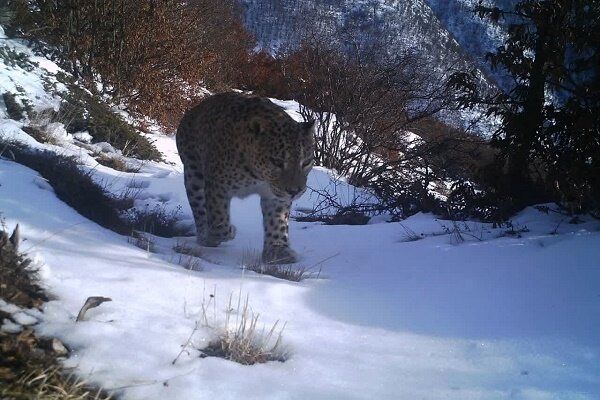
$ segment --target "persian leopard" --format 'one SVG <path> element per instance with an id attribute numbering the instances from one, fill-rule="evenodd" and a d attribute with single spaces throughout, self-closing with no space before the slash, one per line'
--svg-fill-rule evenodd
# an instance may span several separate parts
<path id="1" fill-rule="evenodd" d="M 232 197 L 243 197 L 253 194 L 260 194 L 264 231 L 263 261 L 270 263 L 292 263 L 297 261 L 297 255 L 289 246 L 288 226 L 289 214 L 292 201 L 302 195 L 306 189 L 307 175 L 313 164 L 314 142 L 314 122 L 296 122 L 282 109 L 268 99 L 237 93 L 224 93 L 208 97 L 184 115 L 177 130 L 176 141 L 178 150 L 184 166 L 184 181 L 189 202 L 194 215 L 198 243 L 203 246 L 216 246 L 235 237 L 236 229 L 230 223 L 230 201 Z"/>

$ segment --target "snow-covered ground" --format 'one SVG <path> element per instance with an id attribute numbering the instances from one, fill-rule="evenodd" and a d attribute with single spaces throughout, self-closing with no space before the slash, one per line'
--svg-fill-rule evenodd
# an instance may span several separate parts
<path id="1" fill-rule="evenodd" d="M 300 265 L 321 271 L 319 278 L 292 283 L 241 269 L 242 261 L 251 252 L 260 252 L 263 239 L 258 198 L 233 201 L 232 214 L 239 233 L 235 240 L 215 249 L 203 249 L 192 270 L 186 269 L 173 249 L 176 244 L 193 243 L 194 238 L 154 238 L 156 253 L 149 253 L 130 244 L 127 238 L 97 226 L 60 201 L 36 172 L 6 159 L 0 159 L 0 210 L 9 228 L 20 222 L 25 241 L 20 248 L 36 260 L 44 283 L 53 297 L 41 314 L 26 310 L 13 310 L 24 324 L 39 321 L 35 328 L 40 334 L 58 337 L 72 350 L 65 364 L 87 380 L 99 384 L 126 399 L 485 399 L 598 399 L 600 395 L 600 222 L 585 218 L 581 224 L 569 224 L 568 216 L 529 208 L 513 218 L 516 235 L 478 223 L 459 224 L 464 242 L 452 233 L 453 224 L 423 213 L 398 223 L 374 223 L 361 226 L 337 226 L 291 222 L 291 244 L 301 255 Z M 191 214 L 185 195 L 180 164 L 172 136 L 151 135 L 169 163 L 145 162 L 138 173 L 122 173 L 100 165 L 68 135 L 57 145 L 39 145 L 19 128 L 21 124 L 2 118 L 0 135 L 81 158 L 84 167 L 116 194 L 131 186 L 140 189 L 137 206 L 181 208 L 181 223 L 191 225 Z M 260 314 L 259 324 L 269 329 L 276 321 L 287 322 L 282 338 L 288 360 L 245 366 L 219 358 L 201 356 L 201 351 L 222 329 L 231 297 L 248 298 L 253 312 Z M 77 313 L 88 296 L 107 296 L 113 300 L 87 312 L 86 321 L 74 322 Z M 312 170 L 308 185 L 317 189 L 330 186 L 331 174 L 323 169 Z M 320 201 L 308 191 L 294 206 L 305 209 Z M 350 200 L 354 189 L 342 182 L 338 192 Z"/>

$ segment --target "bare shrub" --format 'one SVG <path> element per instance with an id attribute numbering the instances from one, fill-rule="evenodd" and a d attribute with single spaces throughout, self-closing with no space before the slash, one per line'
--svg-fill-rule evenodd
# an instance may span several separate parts
<path id="1" fill-rule="evenodd" d="M 529 228 L 525 225 L 522 225 L 509 220 L 502 225 L 506 228 L 502 236 L 508 236 L 512 237 L 521 238 L 524 233 L 530 232 Z M 549 233 L 552 235 L 556 235 L 560 226 L 565 220 L 560 220 L 555 226 L 553 230 Z"/>
<path id="2" fill-rule="evenodd" d="M 319 37 L 308 36 L 299 49 L 285 57 L 283 70 L 288 81 L 290 95 L 301 102 L 300 112 L 305 120 L 317 120 L 315 159 L 316 164 L 329 168 L 348 178 L 350 184 L 361 187 L 369 187 L 378 199 L 380 208 L 402 219 L 420 210 L 444 213 L 444 196 L 448 195 L 445 185 L 449 181 L 472 178 L 484 141 L 436 120 L 442 112 L 453 107 L 452 94 L 445 79 L 438 76 L 418 53 L 407 51 L 391 53 L 379 44 L 365 45 L 349 36 L 342 46 Z M 442 197 L 431 194 L 438 191 L 445 192 Z"/>
<path id="3" fill-rule="evenodd" d="M 251 91 L 258 94 L 266 96 L 284 99 L 291 97 L 288 82 L 284 73 L 284 61 L 280 58 L 276 58 L 264 50 L 249 56 L 247 61 L 241 69 L 237 81 L 237 86 L 241 89 Z"/>
<path id="4" fill-rule="evenodd" d="M 202 266 L 202 262 L 198 254 L 187 254 L 179 253 L 171 256 L 169 260 L 172 263 L 182 266 L 184 269 L 192 271 L 203 271 L 204 267 Z"/>
<path id="5" fill-rule="evenodd" d="M 383 56 L 384 52 L 377 48 L 363 48 L 350 52 L 345 52 L 317 37 L 305 41 L 302 47 L 287 59 L 287 71 L 292 91 L 305 107 L 300 107 L 304 118 L 319 121 L 316 136 L 315 160 L 318 164 L 335 170 L 342 175 L 349 177 L 351 183 L 357 184 L 368 181 L 380 171 L 384 164 L 399 163 L 392 157 L 387 157 L 390 152 L 397 156 L 408 149 L 404 134 L 414 122 L 437 113 L 449 103 L 443 82 L 433 82 L 423 62 L 415 53 L 405 52 L 397 55 Z"/>
<path id="6" fill-rule="evenodd" d="M 414 230 L 407 226 L 401 223 L 400 224 L 404 231 L 402 241 L 405 242 L 412 242 L 420 240 L 424 238 L 424 235 L 420 234 L 422 235 L 417 234 Z"/>
<path id="7" fill-rule="evenodd" d="M 485 225 L 480 223 L 474 223 L 471 225 L 466 221 L 451 220 L 449 224 L 440 222 L 443 231 L 450 236 L 450 242 L 453 244 L 460 244 L 464 242 L 469 238 L 479 241 L 484 241 L 486 230 Z"/>
<path id="8" fill-rule="evenodd" d="M 297 209 L 298 213 L 293 214 L 293 218 L 298 221 L 305 222 L 322 222 L 329 225 L 362 225 L 367 224 L 371 217 L 386 210 L 375 196 L 371 194 L 365 189 L 359 189 L 346 185 L 346 190 L 341 189 L 342 185 L 340 179 L 334 178 L 330 180 L 327 186 L 318 189 L 309 186 L 308 189 L 311 199 L 314 198 L 313 207 L 309 209 Z"/>

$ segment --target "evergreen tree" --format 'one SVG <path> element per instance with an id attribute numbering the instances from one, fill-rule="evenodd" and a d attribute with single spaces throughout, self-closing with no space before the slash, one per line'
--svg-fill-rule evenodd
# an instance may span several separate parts
<path id="1" fill-rule="evenodd" d="M 479 94 L 471 74 L 456 74 L 452 83 L 463 91 L 459 101 L 466 107 L 487 105 L 489 114 L 501 118 L 501 127 L 494 135 L 492 141 L 499 151 L 493 185 L 496 190 L 513 200 L 515 206 L 520 207 L 543 200 L 555 200 L 571 206 L 572 210 L 598 209 L 600 202 L 600 34 L 600 2 L 581 0 L 526 0 L 518 2 L 511 11 L 481 4 L 476 7 L 476 12 L 482 17 L 506 26 L 507 37 L 503 45 L 486 57 L 494 68 L 512 77 L 513 87 L 493 96 L 484 97 Z"/>

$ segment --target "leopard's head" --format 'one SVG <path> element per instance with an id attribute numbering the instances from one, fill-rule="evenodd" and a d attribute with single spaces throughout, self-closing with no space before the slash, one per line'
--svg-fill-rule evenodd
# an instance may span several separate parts
<path id="1" fill-rule="evenodd" d="M 305 192 L 308 174 L 313 165 L 314 155 L 314 140 L 315 122 L 296 122 L 291 117 L 287 118 L 274 124 L 263 123 L 258 126 L 259 149 L 260 153 L 257 157 L 257 171 L 263 179 L 269 183 L 271 190 L 275 196 L 282 198 L 296 199 Z"/>

